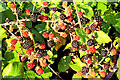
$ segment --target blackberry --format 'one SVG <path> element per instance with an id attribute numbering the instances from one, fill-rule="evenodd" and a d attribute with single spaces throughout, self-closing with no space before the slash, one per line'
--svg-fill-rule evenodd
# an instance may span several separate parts
<path id="1" fill-rule="evenodd" d="M 90 39 L 87 41 L 87 45 L 90 46 L 94 45 L 94 40 Z"/>
<path id="2" fill-rule="evenodd" d="M 54 46 L 54 42 L 55 41 L 51 40 L 47 42 L 48 47 L 50 48 Z"/>
<path id="3" fill-rule="evenodd" d="M 92 30 L 96 30 L 97 26 L 98 25 L 93 24 L 91 25 L 90 26 L 91 31 Z"/>
<path id="4" fill-rule="evenodd" d="M 70 33 L 74 32 L 75 31 L 74 28 L 67 28 L 67 32 Z"/>
<path id="5" fill-rule="evenodd" d="M 45 13 L 49 13 L 49 11 L 50 11 L 48 7 L 45 7 L 44 10 Z"/>
<path id="6" fill-rule="evenodd" d="M 24 55 L 21 59 L 21 61 L 25 63 L 26 61 L 27 63 L 28 58 L 25 56 Z"/>
<path id="7" fill-rule="evenodd" d="M 37 14 L 32 14 L 34 15 L 30 15 L 30 20 L 34 22 L 38 21 L 37 20 Z"/>
<path id="8" fill-rule="evenodd" d="M 98 23 L 99 22 L 103 20 L 101 17 L 102 16 L 96 16 L 95 19 Z"/>
<path id="9" fill-rule="evenodd" d="M 85 61 L 86 60 L 91 56 L 87 54 L 87 55 L 84 56 Z"/>
<path id="10" fill-rule="evenodd" d="M 20 9 L 16 10 L 17 15 L 19 15 L 19 17 L 22 13 L 22 11 L 23 10 Z"/>
<path id="11" fill-rule="evenodd" d="M 79 47 L 79 42 L 76 40 L 72 41 L 72 45 L 71 43 L 72 47 L 77 48 Z"/>
<path id="12" fill-rule="evenodd" d="M 64 14 L 60 14 L 60 18 L 61 20 L 65 20 L 66 19 L 66 15 Z"/>
<path id="13" fill-rule="evenodd" d="M 108 69 L 109 68 L 109 64 L 104 64 L 104 69 Z"/>
<path id="14" fill-rule="evenodd" d="M 84 66 L 83 68 L 82 66 L 82 71 L 84 74 L 89 72 L 89 68 L 88 68 Z"/>
<path id="15" fill-rule="evenodd" d="M 44 53 L 44 50 L 43 49 L 39 49 L 39 53 Z"/>
<path id="16" fill-rule="evenodd" d="M 28 40 L 27 40 L 22 44 L 23 48 L 28 49 L 33 45 L 32 41 Z"/>
<path id="17" fill-rule="evenodd" d="M 87 49 L 86 45 L 82 45 L 81 48 L 82 51 L 86 51 Z"/>
<path id="18" fill-rule="evenodd" d="M 59 8 L 54 8 L 56 7 L 52 8 L 52 10 L 56 12 L 58 9 Z"/>
<path id="19" fill-rule="evenodd" d="M 102 58 L 103 57 L 107 56 L 107 51 L 106 50 L 102 50 L 101 53 Z"/>
<path id="20" fill-rule="evenodd" d="M 36 58 L 41 58 L 43 56 L 39 53 L 37 53 L 36 56 Z"/>
<path id="21" fill-rule="evenodd" d="M 90 20 L 87 18 L 83 16 L 80 18 L 81 24 L 87 24 Z"/>

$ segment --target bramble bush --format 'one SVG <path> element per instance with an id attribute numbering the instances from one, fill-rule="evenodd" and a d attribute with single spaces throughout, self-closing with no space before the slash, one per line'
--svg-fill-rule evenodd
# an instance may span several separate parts
<path id="1" fill-rule="evenodd" d="M 33 78 L 38 79 L 63 79 L 61 80 L 81 79 L 85 78 L 92 79 L 100 78 L 101 79 L 120 79 L 120 57 L 119 59 L 120 53 L 120 2 L 77 2 L 73 0 L 73 2 L 62 1 L 62 2 L 56 0 L 55 2 L 40 1 L 34 2 L 9 2 L 11 1 L 5 2 L 0 2 L 1 6 L 1 22 L 0 20 L 1 25 L 0 29 L 1 33 L 1 38 L 2 45 L 1 43 L 2 51 L 0 59 L 2 62 L 2 73 L 3 79 L 11 78 L 13 79 L 20 78 L 29 79 Z"/>

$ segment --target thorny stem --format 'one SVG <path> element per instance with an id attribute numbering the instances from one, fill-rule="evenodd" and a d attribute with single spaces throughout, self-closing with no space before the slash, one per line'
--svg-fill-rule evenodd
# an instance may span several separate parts
<path id="1" fill-rule="evenodd" d="M 33 15 L 36 3 L 36 0 L 35 3 L 33 7 L 32 15 Z"/>
<path id="2" fill-rule="evenodd" d="M 78 12 L 78 9 L 77 9 L 75 0 L 73 0 L 76 11 L 77 16 L 78 20 L 78 22 L 81 29 L 82 27 L 80 19 Z"/>
<path id="3" fill-rule="evenodd" d="M 48 66 L 52 72 L 58 76 L 61 80 L 63 80 L 61 76 L 54 71 L 50 66 L 50 63 Z"/>

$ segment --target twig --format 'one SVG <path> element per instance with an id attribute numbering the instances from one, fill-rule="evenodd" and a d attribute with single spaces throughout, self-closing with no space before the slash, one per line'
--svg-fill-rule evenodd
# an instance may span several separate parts
<path id="1" fill-rule="evenodd" d="M 36 0 L 35 3 L 33 7 L 32 15 L 33 15 L 36 3 Z"/>
<path id="2" fill-rule="evenodd" d="M 55 72 L 50 66 L 50 63 L 48 66 L 52 72 L 58 76 L 61 80 L 63 80 L 60 75 Z"/>
<path id="3" fill-rule="evenodd" d="M 78 14 L 78 9 L 77 9 L 75 0 L 73 0 L 76 11 L 78 20 L 78 22 L 81 29 L 82 27 L 79 15 Z"/>

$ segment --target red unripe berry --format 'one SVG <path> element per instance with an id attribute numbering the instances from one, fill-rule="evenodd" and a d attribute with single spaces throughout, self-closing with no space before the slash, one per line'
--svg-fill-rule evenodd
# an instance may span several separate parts
<path id="1" fill-rule="evenodd" d="M 40 15 L 39 19 L 42 21 L 48 20 L 48 16 Z"/>
<path id="2" fill-rule="evenodd" d="M 96 23 L 98 24 L 97 25 L 99 26 L 103 23 L 101 21 Z"/>
<path id="3" fill-rule="evenodd" d="M 112 59 L 112 62 L 115 63 L 116 63 L 117 60 L 116 59 Z"/>
<path id="4" fill-rule="evenodd" d="M 22 22 L 22 27 L 25 27 L 25 22 Z"/>
<path id="5" fill-rule="evenodd" d="M 73 19 L 72 15 L 71 17 L 70 15 L 68 18 L 67 16 L 67 21 L 70 21 L 70 23 Z"/>
<path id="6" fill-rule="evenodd" d="M 45 49 L 45 47 L 46 47 L 44 43 L 41 43 L 40 45 L 40 49 Z"/>
<path id="7" fill-rule="evenodd" d="M 67 37 L 67 33 L 65 32 L 63 32 L 62 35 L 62 37 L 66 38 Z"/>
<path id="8" fill-rule="evenodd" d="M 64 23 L 61 23 L 60 25 L 60 29 L 64 30 L 66 27 Z"/>
<path id="9" fill-rule="evenodd" d="M 11 9 L 15 9 L 16 8 L 16 4 L 12 3 L 11 5 Z"/>
<path id="10" fill-rule="evenodd" d="M 42 21 L 48 20 L 48 16 L 44 16 L 44 20 Z"/>
<path id="11" fill-rule="evenodd" d="M 90 59 L 86 62 L 89 64 L 91 64 L 92 61 Z"/>
<path id="12" fill-rule="evenodd" d="M 27 52 L 25 53 L 30 55 L 31 54 L 31 50 L 29 49 L 28 49 L 25 51 Z"/>
<path id="13" fill-rule="evenodd" d="M 104 71 L 100 71 L 100 75 L 101 77 L 105 77 L 106 76 L 106 72 Z"/>
<path id="14" fill-rule="evenodd" d="M 39 68 L 36 72 L 37 72 L 37 74 L 41 75 L 43 73 L 43 69 Z"/>
<path id="15" fill-rule="evenodd" d="M 71 11 L 67 13 L 69 14 L 67 15 L 70 15 L 71 17 L 72 13 Z"/>
<path id="16" fill-rule="evenodd" d="M 91 50 L 86 50 L 87 54 L 91 54 L 90 51 Z"/>
<path id="17" fill-rule="evenodd" d="M 83 15 L 83 13 L 81 11 L 78 13 L 79 17 L 82 17 Z"/>
<path id="18" fill-rule="evenodd" d="M 76 40 L 80 40 L 80 36 L 76 35 L 75 35 L 74 39 Z"/>
<path id="19" fill-rule="evenodd" d="M 88 35 L 90 33 L 90 29 L 86 28 L 85 27 L 85 31 Z"/>
<path id="20" fill-rule="evenodd" d="M 62 5 L 64 9 L 65 8 L 66 8 L 68 4 L 68 2 L 67 1 L 63 1 Z"/>
<path id="21" fill-rule="evenodd" d="M 26 9 L 25 12 L 28 16 L 30 14 L 30 10 L 28 9 Z"/>
<path id="22" fill-rule="evenodd" d="M 33 51 L 33 47 L 30 47 L 30 50 Z"/>
<path id="23" fill-rule="evenodd" d="M 24 31 L 23 35 L 24 37 L 28 37 L 29 36 L 28 33 L 29 35 L 28 31 Z"/>
<path id="24" fill-rule="evenodd" d="M 116 55 L 117 54 L 117 50 L 116 49 L 112 49 L 111 52 L 112 55 Z"/>
<path id="25" fill-rule="evenodd" d="M 96 52 L 96 48 L 94 47 L 93 47 L 89 49 L 91 53 L 95 53 Z"/>
<path id="26" fill-rule="evenodd" d="M 49 55 L 47 55 L 43 57 L 46 59 L 49 60 Z"/>
<path id="27" fill-rule="evenodd" d="M 46 6 L 47 5 L 47 1 L 43 1 L 43 5 Z"/>
<path id="28" fill-rule="evenodd" d="M 42 67 L 46 67 L 47 65 L 47 63 L 45 62 L 41 64 Z"/>
<path id="29" fill-rule="evenodd" d="M 96 76 L 96 72 L 95 71 L 91 71 L 90 74 L 93 78 Z"/>
<path id="30" fill-rule="evenodd" d="M 48 38 L 49 36 L 50 35 L 46 32 L 44 32 L 43 35 L 44 38 Z"/>
<path id="31" fill-rule="evenodd" d="M 16 46 L 12 45 L 9 47 L 13 50 L 16 48 L 14 47 Z"/>
<path id="32" fill-rule="evenodd" d="M 11 42 L 12 45 L 14 45 L 18 42 L 17 41 L 16 39 L 12 39 Z"/>
<path id="33" fill-rule="evenodd" d="M 35 66 L 31 63 L 28 63 L 27 66 L 30 70 L 31 69 Z"/>
<path id="34" fill-rule="evenodd" d="M 83 75 L 82 71 L 78 71 L 77 74 L 78 76 L 82 76 Z"/>
<path id="35" fill-rule="evenodd" d="M 77 48 L 71 47 L 71 48 L 73 51 L 77 51 L 79 49 Z"/>
<path id="36" fill-rule="evenodd" d="M 54 33 L 50 33 L 49 36 L 50 39 L 53 39 L 54 37 Z"/>

